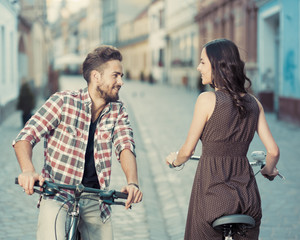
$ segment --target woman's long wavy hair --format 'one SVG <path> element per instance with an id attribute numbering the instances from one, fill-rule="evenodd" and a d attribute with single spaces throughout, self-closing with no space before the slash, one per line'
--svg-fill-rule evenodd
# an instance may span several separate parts
<path id="1" fill-rule="evenodd" d="M 204 47 L 212 68 L 212 82 L 211 87 L 220 89 L 219 90 L 228 92 L 231 96 L 235 105 L 238 109 L 239 114 L 242 119 L 247 115 L 247 111 L 245 103 L 246 100 L 239 94 L 243 93 L 247 93 L 245 85 L 247 81 L 248 83 L 247 89 L 251 86 L 251 81 L 245 74 L 245 63 L 241 60 L 238 48 L 232 41 L 225 39 L 216 39 L 204 45 Z"/>

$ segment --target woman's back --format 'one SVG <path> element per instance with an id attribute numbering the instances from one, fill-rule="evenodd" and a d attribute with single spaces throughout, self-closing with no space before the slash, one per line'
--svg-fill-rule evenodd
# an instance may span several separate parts
<path id="1" fill-rule="evenodd" d="M 243 98 L 245 100 L 247 112 L 247 116 L 244 118 L 239 117 L 239 113 L 237 108 L 233 102 L 231 97 L 228 93 L 220 91 L 216 91 L 216 102 L 214 110 L 211 116 L 207 122 L 202 133 L 201 137 L 201 141 L 205 143 L 206 142 L 249 142 L 252 140 L 256 130 L 259 113 L 259 108 L 255 99 L 255 98 L 248 94 L 245 94 Z"/>

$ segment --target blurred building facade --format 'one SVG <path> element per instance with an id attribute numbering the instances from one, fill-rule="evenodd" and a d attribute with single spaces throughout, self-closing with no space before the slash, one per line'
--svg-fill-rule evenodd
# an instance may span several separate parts
<path id="1" fill-rule="evenodd" d="M 119 37 L 118 35 L 119 33 L 119 28 L 125 23 L 129 21 L 134 19 L 145 7 L 145 6 L 151 2 L 151 0 L 101 0 L 102 19 L 101 30 L 101 43 L 108 45 L 118 46 Z"/>
<path id="2" fill-rule="evenodd" d="M 144 80 L 149 79 L 150 73 L 150 60 L 148 48 L 149 47 L 148 38 L 149 40 L 148 16 L 147 7 L 151 0 L 101 0 L 102 4 L 101 42 L 102 44 L 115 46 L 122 50 L 124 71 L 127 78 Z"/>
<path id="3" fill-rule="evenodd" d="M 144 81 L 144 80 L 149 79 L 150 73 L 149 38 L 149 34 L 148 23 L 149 19 L 147 9 L 145 9 L 134 19 L 129 22 L 120 25 L 118 36 L 118 42 L 116 45 L 122 53 L 123 57 L 123 65 L 125 74 L 128 79 L 132 79 Z"/>
<path id="4" fill-rule="evenodd" d="M 148 21 L 149 27 L 149 52 L 151 60 L 150 61 L 151 69 L 151 73 L 149 81 L 152 82 L 165 83 L 167 82 L 166 59 L 166 48 L 167 44 L 165 22 L 166 22 L 165 15 L 165 0 L 155 0 L 150 4 L 148 11 L 149 23 Z"/>
<path id="5" fill-rule="evenodd" d="M 0 123 L 12 112 L 16 109 L 15 107 L 21 85 L 28 82 L 36 95 L 42 95 L 44 89 L 47 84 L 48 67 L 49 61 L 48 54 L 50 47 L 50 33 L 47 27 L 46 0 L 36 1 L 24 0 L 16 1 L 0 0 L 0 7 L 1 12 L 0 23 L 0 50 L 1 54 L 0 67 L 1 76 L 0 119 Z"/>
<path id="6" fill-rule="evenodd" d="M 89 3 L 87 7 L 86 25 L 87 27 L 87 40 L 86 42 L 87 48 L 84 53 L 83 51 L 80 55 L 85 55 L 90 51 L 94 49 L 100 45 L 101 40 L 101 36 L 102 16 L 102 8 L 101 1 L 97 0 L 89 0 Z"/>
<path id="7" fill-rule="evenodd" d="M 19 36 L 18 40 L 19 64 L 19 78 L 21 83 L 30 81 L 36 93 L 42 94 L 44 89 L 47 85 L 48 77 L 49 53 L 51 46 L 51 37 L 47 21 L 47 9 L 46 0 L 37 1 L 27 0 L 20 0 L 18 2 L 20 6 L 20 10 L 18 18 L 18 28 Z"/>
<path id="8" fill-rule="evenodd" d="M 203 45 L 207 42 L 217 38 L 226 38 L 236 43 L 239 48 L 242 59 L 246 62 L 246 66 L 247 76 L 253 81 L 252 89 L 256 94 L 259 89 L 256 83 L 257 73 L 257 8 L 254 0 L 202 0 L 198 2 L 198 12 L 195 20 L 197 21 L 199 30 L 199 48 L 201 49 Z"/>
<path id="9" fill-rule="evenodd" d="M 189 88 L 204 90 L 201 85 L 200 76 L 196 69 L 199 63 L 200 52 L 203 44 L 216 38 L 226 38 L 235 42 L 239 47 L 242 59 L 246 62 L 246 69 L 247 75 L 252 81 L 252 92 L 258 96 L 267 111 L 275 111 L 281 119 L 299 119 L 299 35 L 299 0 L 188 0 L 184 1 L 178 0 L 90 0 L 87 5 L 87 9 L 65 18 L 55 27 L 54 48 L 60 55 L 71 54 L 68 62 L 73 60 L 82 63 L 83 57 L 76 60 L 75 56 L 84 56 L 91 50 L 101 44 L 114 45 L 122 51 L 125 76 L 131 79 L 185 86 Z M 295 36 L 291 42 L 291 35 Z"/>
<path id="10" fill-rule="evenodd" d="M 55 50 L 52 54 L 51 59 L 53 59 L 53 69 L 56 71 L 60 71 L 66 74 L 80 74 L 80 69 L 86 53 L 91 44 L 95 41 L 99 41 L 100 36 L 89 35 L 91 31 L 88 24 L 92 20 L 87 18 L 87 8 L 84 8 L 80 11 L 73 13 L 67 8 L 67 4 L 66 0 L 61 1 L 60 13 L 56 21 L 52 24 L 51 31 L 52 29 L 53 49 Z M 97 3 L 95 11 L 101 7 Z M 94 16 L 90 14 L 91 18 Z M 96 40 L 93 38 L 97 36 Z"/>
<path id="11" fill-rule="evenodd" d="M 258 67 L 259 65 L 258 77 L 259 95 L 264 104 L 265 108 L 271 111 L 275 111 L 280 119 L 282 119 L 300 124 L 300 70 L 299 66 L 300 62 L 300 1 L 296 0 L 255 0 L 258 7 Z"/>
<path id="12" fill-rule="evenodd" d="M 18 96 L 20 82 L 19 84 L 18 63 L 18 50 L 18 14 L 19 10 L 18 6 L 13 4 L 8 1 L 0 0 L 0 10 L 1 14 L 0 21 L 0 123 L 15 109 L 14 107 L 15 101 Z"/>
<path id="13" fill-rule="evenodd" d="M 199 73 L 196 70 L 198 63 L 198 28 L 195 19 L 197 12 L 197 0 L 189 0 L 185 1 L 177 0 L 165 0 L 165 15 L 167 40 L 166 51 L 167 82 L 173 85 L 182 85 L 196 89 L 198 84 Z"/>

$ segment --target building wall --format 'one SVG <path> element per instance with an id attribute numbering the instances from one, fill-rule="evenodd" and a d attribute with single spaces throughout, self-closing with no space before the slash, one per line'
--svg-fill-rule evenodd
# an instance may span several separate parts
<path id="1" fill-rule="evenodd" d="M 50 42 L 51 35 L 50 34 L 49 27 L 46 22 L 46 0 L 37 1 L 25 0 L 21 0 L 17 3 L 19 8 L 18 19 L 18 38 L 17 42 L 18 59 L 15 61 L 19 63 L 19 83 L 29 82 L 34 89 L 36 95 L 44 96 L 48 83 L 48 73 L 50 58 L 49 60 Z"/>
<path id="2" fill-rule="evenodd" d="M 117 6 L 118 0 L 102 0 L 102 14 L 101 39 L 102 44 L 113 45 L 115 46 L 117 42 L 117 10 L 118 10 Z"/>
<path id="3" fill-rule="evenodd" d="M 149 19 L 148 17 L 147 10 L 144 10 L 133 20 L 123 24 L 119 29 L 119 41 L 117 46 L 120 50 L 123 56 L 123 64 L 125 76 L 128 78 L 136 80 L 149 80 L 150 70 L 149 39 L 148 41 L 149 34 L 148 23 Z"/>
<path id="4" fill-rule="evenodd" d="M 49 65 L 48 56 L 48 47 L 46 42 L 45 29 L 42 24 L 41 24 L 37 22 L 33 24 L 31 33 L 32 37 L 32 50 L 33 50 L 32 54 L 33 54 L 29 60 L 30 60 L 31 71 L 29 77 L 28 75 L 29 80 L 34 80 L 35 88 L 41 91 L 43 91 L 42 89 L 47 85 L 47 81 L 48 63 Z"/>
<path id="5" fill-rule="evenodd" d="M 166 41 L 165 20 L 165 5 L 163 0 L 158 0 L 153 2 L 150 6 L 148 11 L 149 21 L 149 47 L 150 59 L 151 69 L 152 81 L 155 82 L 163 83 L 167 80 L 165 68 L 166 68 L 166 45 L 167 45 Z"/>
<path id="6" fill-rule="evenodd" d="M 165 0 L 166 12 L 166 23 L 167 45 L 166 51 L 167 53 L 166 66 L 167 70 L 167 81 L 173 85 L 183 85 L 194 89 L 198 89 L 199 74 L 196 69 L 199 62 L 198 53 L 198 27 L 194 19 L 197 12 L 196 6 L 198 1 L 192 0 L 185 1 L 175 0 Z"/>
<path id="7" fill-rule="evenodd" d="M 198 13 L 196 18 L 199 28 L 199 48 L 201 49 L 203 45 L 207 42 L 217 38 L 226 38 L 235 42 L 239 48 L 242 59 L 246 62 L 246 69 L 248 77 L 253 81 L 252 90 L 256 93 L 258 89 L 257 78 L 257 8 L 254 0 L 203 0 L 198 3 Z"/>
<path id="8" fill-rule="evenodd" d="M 291 0 L 287 1 L 281 0 L 270 0 L 268 1 L 256 1 L 259 8 L 258 17 L 258 23 L 259 27 L 258 34 L 258 49 L 259 71 L 260 92 L 261 98 L 267 110 L 276 112 L 279 118 L 300 124 L 300 71 L 299 67 L 300 41 L 300 24 L 299 14 L 300 4 L 298 0 Z"/>
<path id="9" fill-rule="evenodd" d="M 101 40 L 103 44 L 113 45 L 114 46 L 118 45 L 119 38 L 118 34 L 120 26 L 129 21 L 132 21 L 152 0 L 141 0 L 137 1 L 125 0 L 101 0 L 102 8 L 102 17 L 101 36 Z"/>
<path id="10" fill-rule="evenodd" d="M 14 110 L 13 103 L 17 97 L 19 92 L 18 71 L 18 51 L 17 53 L 18 45 L 17 15 L 17 11 L 13 5 L 8 1 L 0 1 L 0 10 L 1 14 L 0 21 L 0 82 L 0 123 L 5 119 L 12 110 Z"/>
<path id="11" fill-rule="evenodd" d="M 101 5 L 101 1 L 97 0 L 90 0 L 90 4 L 88 6 L 87 11 L 88 13 L 86 17 L 87 39 L 88 37 L 87 46 L 88 52 L 94 49 L 99 46 L 101 42 L 100 38 L 101 34 L 101 26 L 102 16 Z M 83 55 L 87 54 L 87 52 L 82 52 L 81 55 Z"/>
<path id="12" fill-rule="evenodd" d="M 145 40 L 131 45 L 127 45 L 119 48 L 123 56 L 123 70 L 125 74 L 125 77 L 134 80 L 148 81 L 150 72 L 149 61 L 148 45 L 148 40 Z"/>

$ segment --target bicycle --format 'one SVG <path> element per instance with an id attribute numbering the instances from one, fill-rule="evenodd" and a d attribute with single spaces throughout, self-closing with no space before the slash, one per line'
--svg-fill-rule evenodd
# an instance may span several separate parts
<path id="1" fill-rule="evenodd" d="M 212 223 L 212 227 L 217 231 L 222 232 L 224 240 L 234 240 L 234 235 L 237 234 L 241 236 L 246 236 L 247 229 L 252 228 L 255 226 L 255 221 L 251 216 L 243 214 L 233 214 L 229 215 L 226 215 L 221 217 L 217 219 Z M 250 154 L 253 160 L 249 162 L 252 167 L 257 166 L 259 166 L 261 170 L 265 165 L 265 159 L 266 155 L 264 151 L 255 151 Z M 201 156 L 193 156 L 189 159 L 194 160 L 199 160 Z M 285 180 L 285 177 L 279 173 L 278 175 L 281 179 Z M 255 177 L 260 171 L 259 169 L 259 171 L 255 173 Z M 268 179 L 271 180 L 273 179 Z"/>
<path id="2" fill-rule="evenodd" d="M 34 185 L 34 192 L 46 197 L 53 196 L 60 193 L 67 192 L 64 190 L 68 190 L 75 191 L 71 199 L 66 199 L 62 204 L 61 209 L 66 203 L 71 203 L 71 207 L 69 208 L 68 215 L 65 226 L 66 233 L 65 238 L 67 240 L 71 240 L 80 239 L 80 235 L 78 229 L 78 224 L 80 215 L 79 206 L 79 200 L 82 198 L 88 198 L 87 196 L 81 197 L 82 193 L 88 193 L 97 194 L 102 202 L 109 205 L 121 205 L 125 206 L 125 202 L 119 202 L 114 200 L 119 199 L 127 199 L 128 195 L 127 193 L 120 192 L 113 190 L 108 190 L 108 191 L 91 188 L 85 187 L 81 184 L 75 185 L 71 185 L 59 184 L 47 181 L 44 182 L 43 186 L 39 186 L 39 181 L 36 181 Z M 15 184 L 19 184 L 18 182 L 18 178 L 15 178 Z M 60 213 L 58 211 L 57 215 Z M 54 237 L 57 239 L 57 236 Z"/>

